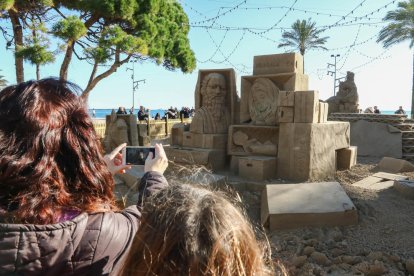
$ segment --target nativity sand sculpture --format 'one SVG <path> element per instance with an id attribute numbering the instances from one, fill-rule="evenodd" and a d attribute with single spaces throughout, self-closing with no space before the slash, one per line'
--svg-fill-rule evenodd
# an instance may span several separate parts
<path id="1" fill-rule="evenodd" d="M 359 98 L 356 85 L 354 81 L 354 73 L 349 71 L 348 70 L 345 81 L 339 83 L 339 88 L 338 93 L 334 96 L 328 99 L 327 101 L 329 105 L 329 113 L 359 113 Z"/>

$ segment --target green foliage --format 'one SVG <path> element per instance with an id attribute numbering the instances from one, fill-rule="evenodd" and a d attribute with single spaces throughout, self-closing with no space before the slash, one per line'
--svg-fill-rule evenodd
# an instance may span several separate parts
<path id="1" fill-rule="evenodd" d="M 286 31 L 282 34 L 282 38 L 281 42 L 277 47 L 291 47 L 300 51 L 301 54 L 304 55 L 306 50 L 319 48 L 320 49 L 327 50 L 327 48 L 323 46 L 326 42 L 329 37 L 318 37 L 325 30 L 316 28 L 316 22 L 312 22 L 310 18 L 307 20 L 298 20 L 293 23 L 290 31 Z"/>
<path id="2" fill-rule="evenodd" d="M 0 0 L 0 7 L 12 5 L 14 9 L 20 18 L 25 36 L 24 45 L 16 50 L 16 57 L 22 57 L 34 64 L 38 65 L 50 62 L 54 56 L 49 50 L 48 38 L 52 37 L 62 39 L 66 49 L 66 54 L 60 72 L 62 77 L 67 76 L 67 71 L 73 54 L 81 59 L 85 59 L 94 64 L 112 65 L 108 68 L 120 66 L 130 58 L 140 58 L 152 60 L 170 70 L 179 69 L 184 72 L 192 72 L 196 66 L 196 61 L 188 39 L 189 27 L 188 18 L 181 6 L 176 0 L 29 0 Z M 31 21 L 36 21 L 33 28 L 29 26 Z M 46 27 L 42 22 L 48 22 Z M 57 47 L 62 43 L 57 41 Z M 6 16 L 4 20 L 11 20 Z M 55 9 L 49 9 L 51 5 Z M 28 37 L 28 33 L 33 37 Z"/>
<path id="3" fill-rule="evenodd" d="M 64 40 L 70 40 L 75 41 L 79 39 L 87 33 L 87 29 L 82 21 L 76 16 L 69 16 L 66 18 L 61 20 L 55 24 L 52 28 L 52 32 L 58 37 Z"/>
<path id="4" fill-rule="evenodd" d="M 15 1 L 13 0 L 0 0 L 0 10 L 7 10 L 11 8 L 12 7 L 13 7 Z"/>
<path id="5" fill-rule="evenodd" d="M 95 48 L 86 48 L 84 51 L 85 54 L 87 58 L 97 62 L 98 64 L 102 64 L 108 62 L 112 60 L 112 54 L 110 49 L 108 48 L 97 47 Z"/>
<path id="6" fill-rule="evenodd" d="M 30 62 L 31 64 L 36 65 L 43 65 L 49 63 L 54 62 L 55 59 L 53 53 L 48 51 L 47 47 L 36 43 L 32 45 L 20 47 L 18 49 L 17 48 L 15 53 L 16 57 L 21 57 Z"/>
<path id="7" fill-rule="evenodd" d="M 410 0 L 406 2 L 398 2 L 398 9 L 393 11 L 389 11 L 384 18 L 384 21 L 388 21 L 390 23 L 381 30 L 378 37 L 377 42 L 383 42 L 383 46 L 387 48 L 393 45 L 398 44 L 405 41 L 409 41 L 409 46 L 411 49 L 414 45 L 414 0 Z"/>
<path id="8" fill-rule="evenodd" d="M 121 27 L 117 25 L 113 25 L 103 30 L 101 39 L 99 42 L 99 46 L 107 48 L 113 46 L 118 49 L 122 52 L 129 54 L 139 53 L 145 56 L 148 52 L 147 46 L 144 40 L 138 37 L 130 35 L 123 31 Z"/>

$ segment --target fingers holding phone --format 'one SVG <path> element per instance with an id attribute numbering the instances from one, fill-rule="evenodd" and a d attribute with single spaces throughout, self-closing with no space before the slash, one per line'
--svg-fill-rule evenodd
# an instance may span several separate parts
<path id="1" fill-rule="evenodd" d="M 144 170 L 146 172 L 151 171 L 155 171 L 159 172 L 163 174 L 168 166 L 168 159 L 166 155 L 162 145 L 160 144 L 156 144 L 155 147 L 155 158 L 153 152 L 150 152 L 148 156 L 145 161 L 145 165 Z"/>
<path id="2" fill-rule="evenodd" d="M 110 153 L 104 156 L 104 160 L 108 168 L 108 169 L 111 173 L 113 175 L 117 173 L 124 173 L 126 169 L 130 169 L 131 167 L 132 166 L 123 164 L 122 159 L 122 154 L 119 152 L 122 150 L 126 147 L 126 143 L 120 145 L 116 148 Z"/>

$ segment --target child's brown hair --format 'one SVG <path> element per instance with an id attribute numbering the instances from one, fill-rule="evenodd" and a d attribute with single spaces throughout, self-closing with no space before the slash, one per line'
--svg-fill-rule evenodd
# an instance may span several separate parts
<path id="1" fill-rule="evenodd" d="M 157 193 L 145 201 L 142 217 L 142 223 L 135 238 L 121 275 L 274 275 L 271 265 L 268 241 L 261 244 L 256 240 L 255 231 L 240 208 L 231 203 L 231 199 L 223 192 L 213 191 L 201 186 L 185 184 L 181 185 L 173 185 Z"/>

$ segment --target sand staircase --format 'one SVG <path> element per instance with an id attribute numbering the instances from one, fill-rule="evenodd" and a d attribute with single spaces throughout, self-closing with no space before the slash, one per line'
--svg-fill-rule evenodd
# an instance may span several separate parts
<path id="1" fill-rule="evenodd" d="M 402 134 L 402 158 L 410 162 L 414 162 L 414 119 L 408 119 L 406 115 L 396 115 L 376 114 L 372 114 L 340 113 L 334 113 L 329 115 L 329 120 L 342 121 L 355 122 L 359 120 L 365 120 L 371 122 L 385 123 L 393 126 L 400 130 Z"/>

